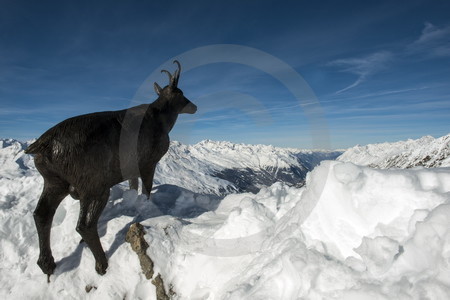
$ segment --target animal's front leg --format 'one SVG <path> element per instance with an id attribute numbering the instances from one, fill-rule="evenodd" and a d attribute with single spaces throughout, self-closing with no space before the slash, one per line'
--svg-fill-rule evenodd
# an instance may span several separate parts
<path id="1" fill-rule="evenodd" d="M 141 169 L 141 177 L 143 184 L 142 189 L 142 193 L 146 195 L 149 199 L 150 197 L 150 196 L 153 184 L 153 180 L 156 167 L 156 164 L 155 164 L 146 169 Z"/>
<path id="2" fill-rule="evenodd" d="M 92 195 L 84 196 L 80 201 L 80 213 L 77 226 L 77 230 L 90 249 L 94 256 L 96 261 L 96 265 L 95 268 L 98 274 L 102 275 L 106 273 L 108 265 L 107 259 L 99 238 L 97 226 L 98 220 L 107 202 L 109 195 L 109 190 L 99 195 Z"/>
<path id="3" fill-rule="evenodd" d="M 139 186 L 139 182 L 137 177 L 129 179 L 129 186 L 130 190 L 133 189 L 137 191 Z"/>

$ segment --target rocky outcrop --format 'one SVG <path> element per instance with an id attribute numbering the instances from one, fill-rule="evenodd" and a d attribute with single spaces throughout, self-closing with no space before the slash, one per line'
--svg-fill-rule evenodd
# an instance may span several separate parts
<path id="1" fill-rule="evenodd" d="M 147 279 L 152 279 L 154 274 L 154 264 L 150 257 L 146 253 L 146 251 L 149 246 L 144 237 L 145 233 L 144 228 L 140 223 L 133 223 L 130 227 L 126 235 L 126 242 L 130 243 L 132 249 L 138 256 L 142 270 Z M 158 300 L 168 300 L 170 299 L 165 290 L 163 279 L 159 273 L 151 282 L 156 288 L 156 296 Z M 174 293 L 171 288 L 169 294 L 174 295 Z"/>

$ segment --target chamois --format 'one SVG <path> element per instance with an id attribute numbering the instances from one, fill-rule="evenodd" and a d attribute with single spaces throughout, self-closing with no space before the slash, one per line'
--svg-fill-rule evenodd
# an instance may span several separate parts
<path id="1" fill-rule="evenodd" d="M 56 210 L 61 201 L 69 194 L 74 198 L 80 200 L 80 211 L 76 229 L 95 257 L 95 270 L 101 275 L 105 274 L 108 263 L 98 235 L 97 222 L 108 200 L 111 187 L 125 180 L 135 183 L 140 176 L 143 183 L 143 193 L 149 196 L 152 189 L 154 173 L 157 163 L 168 150 L 170 142 L 169 134 L 180 113 L 194 114 L 198 108 L 184 96 L 182 91 L 177 87 L 181 70 L 180 62 L 174 60 L 178 67 L 173 76 L 168 70 L 161 70 L 169 75 L 169 84 L 162 89 L 155 81 L 154 88 L 158 97 L 153 103 L 140 105 L 123 110 L 92 113 L 67 119 L 52 127 L 27 148 L 26 153 L 34 154 L 35 166 L 45 180 L 43 190 L 33 215 L 39 239 L 40 254 L 37 263 L 44 273 L 50 277 L 56 267 L 50 245 L 50 234 L 52 221 Z"/>

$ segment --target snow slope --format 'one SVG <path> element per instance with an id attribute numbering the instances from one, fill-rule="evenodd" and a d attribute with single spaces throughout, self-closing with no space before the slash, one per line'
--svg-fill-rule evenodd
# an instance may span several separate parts
<path id="1" fill-rule="evenodd" d="M 251 193 L 233 194 L 223 197 L 207 195 L 167 184 L 159 186 L 152 195 L 152 202 L 120 185 L 113 188 L 110 199 L 99 223 L 101 240 L 109 258 L 109 268 L 105 276 L 98 276 L 94 269 L 94 258 L 75 231 L 79 203 L 68 196 L 57 210 L 52 229 L 52 248 L 58 266 L 49 285 L 37 265 L 38 246 L 32 214 L 42 188 L 42 180 L 27 159 L 20 154 L 20 146 L 14 148 L 12 162 L 4 159 L 4 153 L 0 152 L 2 163 L 0 173 L 0 299 L 155 299 L 155 288 L 141 273 L 137 256 L 124 241 L 126 231 L 133 222 L 140 221 L 146 228 L 146 239 L 150 246 L 146 253 L 155 261 L 156 272 L 161 274 L 166 285 L 172 285 L 178 299 L 393 299 L 449 299 L 450 293 L 450 168 L 418 168 L 406 170 L 380 170 L 337 161 L 324 161 L 307 175 L 305 187 L 300 188 L 279 182 L 263 188 L 256 194 Z M 217 156 L 217 165 L 226 164 L 225 158 Z M 86 286 L 94 287 L 87 293 Z"/>
<path id="2" fill-rule="evenodd" d="M 450 167 L 450 134 L 447 135 L 436 139 L 430 136 L 426 136 L 416 140 L 411 140 L 389 143 L 371 144 L 364 146 L 356 146 L 345 151 L 338 159 L 339 161 L 352 162 L 359 165 L 367 165 L 378 168 L 411 168 L 416 166 L 433 167 Z"/>

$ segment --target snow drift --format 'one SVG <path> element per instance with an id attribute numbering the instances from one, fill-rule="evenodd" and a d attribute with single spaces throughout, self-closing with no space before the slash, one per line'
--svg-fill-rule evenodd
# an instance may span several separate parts
<path id="1" fill-rule="evenodd" d="M 450 247 L 450 169 L 376 170 L 347 163 L 326 161 L 308 175 L 306 188 L 298 189 L 278 183 L 256 194 L 231 195 L 224 198 L 216 210 L 187 221 L 164 217 L 144 221 L 148 233 L 146 237 L 150 245 L 148 254 L 155 258 L 156 266 L 182 299 L 358 299 L 391 299 L 393 295 L 401 299 L 444 299 L 450 295 Z"/>
<path id="2" fill-rule="evenodd" d="M 79 203 L 68 196 L 57 210 L 52 228 L 52 247 L 57 267 L 49 285 L 37 265 L 38 245 L 32 214 L 42 188 L 42 181 L 27 157 L 22 157 L 18 147 L 12 161 L 3 160 L 0 178 L 0 298 L 5 299 L 155 299 L 154 287 L 141 272 L 137 256 L 125 242 L 125 234 L 130 224 L 140 221 L 147 231 L 145 238 L 150 246 L 147 253 L 155 263 L 155 272 L 161 274 L 168 291 L 170 284 L 178 299 L 393 299 L 448 299 L 450 295 L 450 168 L 394 170 L 380 170 L 337 161 L 324 161 L 307 175 L 305 187 L 299 188 L 279 182 L 263 188 L 257 193 L 232 194 L 225 197 L 207 195 L 167 185 L 154 191 L 151 202 L 122 186 L 113 187 L 110 199 L 99 222 L 101 240 L 109 258 L 109 267 L 106 275 L 100 277 L 94 270 L 94 259 L 75 231 Z"/>
<path id="3" fill-rule="evenodd" d="M 436 139 L 431 136 L 426 136 L 416 140 L 408 139 L 410 140 L 391 143 L 370 144 L 365 146 L 356 146 L 345 151 L 338 159 L 339 161 L 352 162 L 359 165 L 366 165 L 378 168 L 409 168 L 417 166 L 432 167 L 450 167 L 450 134 L 447 135 Z"/>

